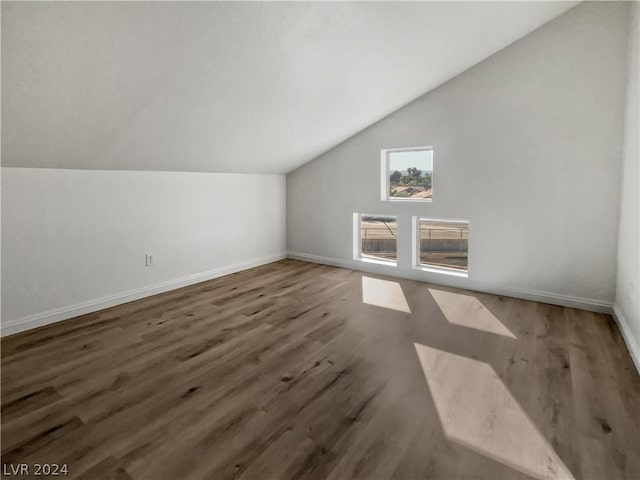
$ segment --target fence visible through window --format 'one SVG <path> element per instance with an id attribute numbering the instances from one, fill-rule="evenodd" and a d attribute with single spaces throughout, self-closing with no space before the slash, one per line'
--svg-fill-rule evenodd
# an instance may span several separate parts
<path id="1" fill-rule="evenodd" d="M 376 257 L 384 260 L 397 261 L 397 218 L 390 216 L 384 216 L 362 215 L 360 223 L 361 245 L 361 254 L 364 256 Z"/>
<path id="2" fill-rule="evenodd" d="M 419 220 L 419 264 L 425 266 L 429 266 L 451 268 L 463 271 L 467 271 L 468 267 L 468 256 L 469 226 L 468 222 L 456 222 L 428 220 Z"/>

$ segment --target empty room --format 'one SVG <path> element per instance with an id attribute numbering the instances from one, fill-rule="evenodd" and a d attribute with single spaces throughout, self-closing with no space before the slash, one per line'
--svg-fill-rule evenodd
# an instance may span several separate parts
<path id="1" fill-rule="evenodd" d="M 135 480 L 318 479 L 640 480 L 639 37 L 640 3 L 583 1 L 423 2 L 1 1 L 1 477 Z"/>

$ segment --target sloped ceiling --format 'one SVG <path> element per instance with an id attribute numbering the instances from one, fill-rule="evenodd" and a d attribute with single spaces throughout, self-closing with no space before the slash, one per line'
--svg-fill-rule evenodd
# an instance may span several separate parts
<path id="1" fill-rule="evenodd" d="M 92 2 L 2 2 L 2 166 L 102 169 L 275 173 L 287 173 L 574 6 L 577 2 L 493 2 L 361 3 Z"/>

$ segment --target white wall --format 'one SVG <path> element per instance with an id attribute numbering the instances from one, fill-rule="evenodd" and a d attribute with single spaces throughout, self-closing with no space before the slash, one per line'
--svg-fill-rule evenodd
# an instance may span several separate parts
<path id="1" fill-rule="evenodd" d="M 286 173 L 390 112 L 508 44 L 569 8 L 577 2 L 191 2 L 61 2 L 2 2 L 2 132 L 3 166 L 62 168 L 265 173 Z M 394 65 L 382 72 L 378 65 Z"/>
<path id="2" fill-rule="evenodd" d="M 269 175 L 2 168 L 2 333 L 7 334 L 209 278 L 232 271 L 281 258 L 285 249 L 285 178 L 280 175 Z M 145 267 L 145 253 L 154 253 L 156 262 L 152 267 Z"/>
<path id="3" fill-rule="evenodd" d="M 627 69 L 627 90 L 625 132 L 623 151 L 622 179 L 620 203 L 620 222 L 619 226 L 615 312 L 635 361 L 640 371 L 640 265 L 639 248 L 640 244 L 639 221 L 640 212 L 639 169 L 639 115 L 639 96 L 638 87 L 640 82 L 639 73 L 640 67 L 639 62 L 640 52 L 639 26 L 640 22 L 639 5 L 636 1 L 632 6 L 630 18 L 628 64 Z"/>
<path id="4" fill-rule="evenodd" d="M 352 266 L 352 212 L 397 214 L 399 218 L 399 267 L 377 267 L 378 272 L 608 311 L 614 301 L 619 194 L 620 160 L 623 129 L 628 5 L 621 3 L 597 3 L 585 2 L 287 176 L 287 214 L 288 246 L 290 256 Z M 468 280 L 411 270 L 411 220 L 411 216 L 468 218 L 471 222 Z M 430 204 L 400 204 L 380 201 L 380 150 L 386 147 L 434 146 L 434 201 Z M 362 268 L 373 268 L 356 262 Z"/>

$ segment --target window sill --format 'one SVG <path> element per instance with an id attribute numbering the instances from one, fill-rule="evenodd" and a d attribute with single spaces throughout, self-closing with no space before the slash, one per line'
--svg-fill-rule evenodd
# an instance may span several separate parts
<path id="1" fill-rule="evenodd" d="M 426 199 L 418 198 L 413 199 L 411 198 L 404 198 L 400 197 L 396 198 L 392 197 L 388 197 L 383 200 L 384 201 L 390 202 L 409 203 L 432 203 L 434 199 L 430 198 Z"/>
<path id="2" fill-rule="evenodd" d="M 447 268 L 431 267 L 423 265 L 415 266 L 412 269 L 426 272 L 431 273 L 443 274 L 463 278 L 468 278 L 468 272 L 454 269 Z"/>
<path id="3" fill-rule="evenodd" d="M 397 262 L 372 257 L 364 256 L 364 255 L 356 259 L 357 260 L 365 263 L 369 263 L 388 266 L 397 267 Z"/>

